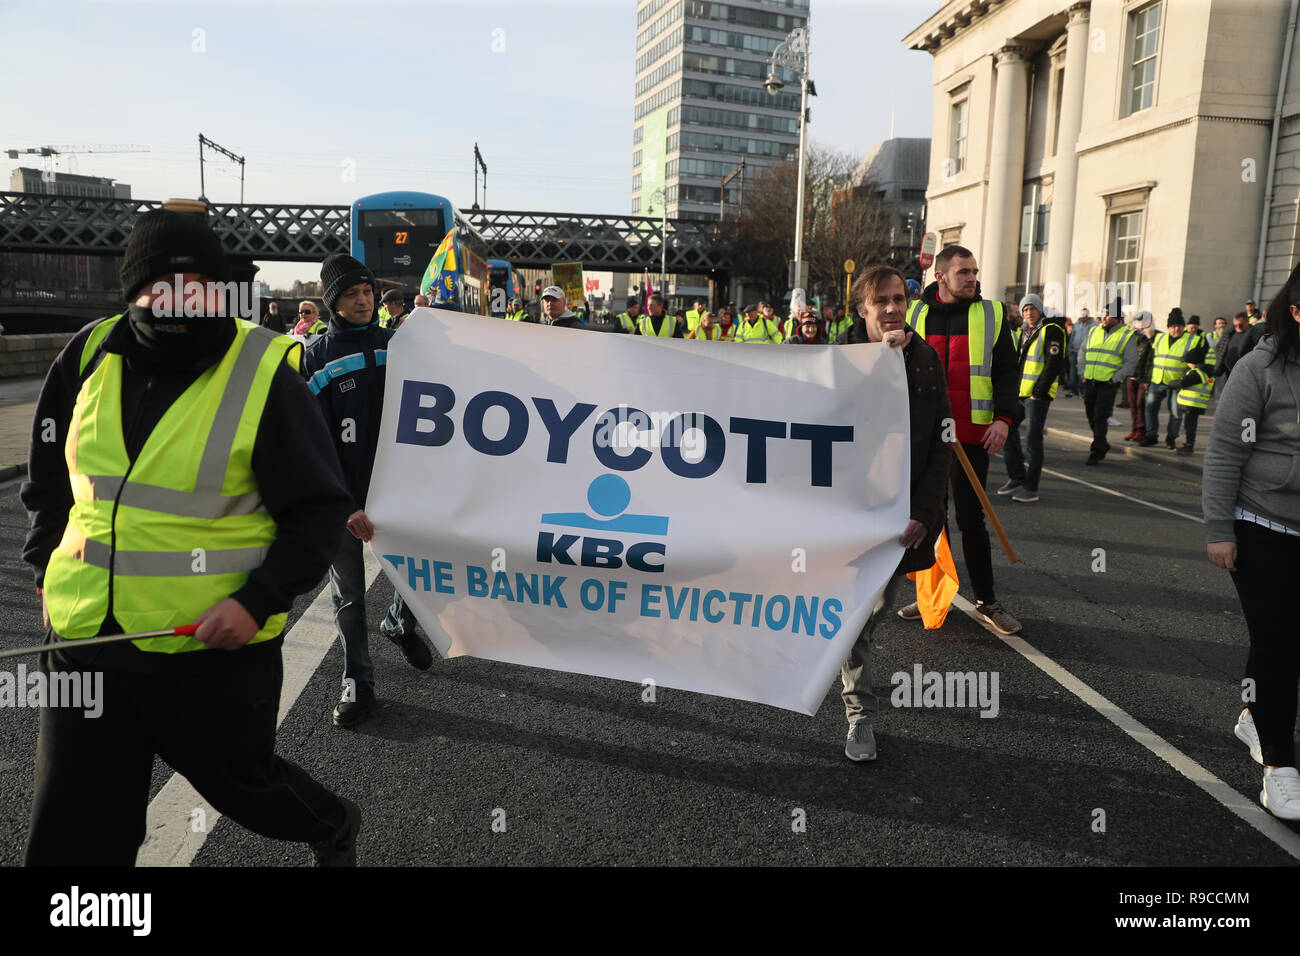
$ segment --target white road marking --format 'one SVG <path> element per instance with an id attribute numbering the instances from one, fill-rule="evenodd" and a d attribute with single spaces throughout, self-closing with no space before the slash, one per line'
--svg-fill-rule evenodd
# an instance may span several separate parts
<path id="1" fill-rule="evenodd" d="M 206 802 L 181 775 L 174 773 L 147 808 L 146 837 L 137 854 L 136 866 L 189 866 L 221 815 Z M 330 591 L 327 584 L 284 638 L 283 653 L 284 676 L 277 722 L 278 728 L 336 639 Z M 364 550 L 366 590 L 380 573 L 380 563 L 368 548 Z M 196 810 L 202 810 L 204 827 L 196 833 L 193 824 Z"/>
<path id="2" fill-rule="evenodd" d="M 1055 662 L 1018 636 L 999 636 L 1001 640 L 1018 652 L 1043 672 L 1219 802 L 1223 806 L 1300 861 L 1300 836 L 1259 806 L 1256 801 L 1241 794 Z M 984 627 L 988 625 L 974 613 L 974 605 L 959 594 L 954 598 L 954 605 Z"/>
<path id="3" fill-rule="evenodd" d="M 1048 474 L 1054 477 L 1077 483 L 1102 492 L 1131 501 L 1144 506 L 1199 523 L 1203 523 L 1203 518 L 1175 510 L 1161 505 L 1146 501 L 1076 477 L 1053 470 L 1044 468 L 1043 473 Z"/>

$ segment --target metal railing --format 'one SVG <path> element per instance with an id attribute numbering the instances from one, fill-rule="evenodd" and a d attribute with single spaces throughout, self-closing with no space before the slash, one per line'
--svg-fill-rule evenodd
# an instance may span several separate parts
<path id="1" fill-rule="evenodd" d="M 581 262 L 586 269 L 626 272 L 657 271 L 664 239 L 662 220 L 654 217 L 513 211 L 476 210 L 465 213 L 487 240 L 490 257 L 505 259 L 522 268 L 545 268 L 556 262 Z M 0 192 L 0 251 L 122 255 L 133 223 L 141 213 L 161 207 L 162 201 L 113 199 Z M 228 254 L 264 260 L 318 261 L 349 248 L 349 207 L 336 205 L 211 204 L 210 219 Z M 667 220 L 667 267 L 670 272 L 705 273 L 729 270 L 718 224 L 710 221 Z"/>

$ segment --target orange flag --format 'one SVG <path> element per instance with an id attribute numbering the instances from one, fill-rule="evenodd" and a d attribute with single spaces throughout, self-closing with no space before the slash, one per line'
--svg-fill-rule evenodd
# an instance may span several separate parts
<path id="1" fill-rule="evenodd" d="M 907 575 L 916 585 L 917 601 L 925 629 L 939 629 L 944 622 L 959 587 L 959 582 L 945 530 L 943 528 L 935 546 L 936 561 L 931 568 L 918 572 L 912 572 Z"/>

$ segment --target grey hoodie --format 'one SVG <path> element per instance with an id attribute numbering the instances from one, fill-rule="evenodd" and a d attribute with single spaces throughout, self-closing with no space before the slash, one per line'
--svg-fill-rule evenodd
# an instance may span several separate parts
<path id="1" fill-rule="evenodd" d="M 1268 336 L 1238 361 L 1217 404 L 1203 468 L 1203 505 L 1207 543 L 1234 541 L 1233 510 L 1237 506 L 1300 531 L 1300 363 L 1278 359 L 1275 338 Z"/>

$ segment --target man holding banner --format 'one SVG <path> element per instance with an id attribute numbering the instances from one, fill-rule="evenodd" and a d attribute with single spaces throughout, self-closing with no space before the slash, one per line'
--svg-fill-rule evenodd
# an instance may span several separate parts
<path id="1" fill-rule="evenodd" d="M 943 438 L 944 421 L 951 415 L 943 368 L 934 349 L 904 324 L 908 300 L 902 274 L 890 266 L 875 266 L 861 273 L 852 287 L 851 302 L 855 317 L 852 325 L 836 340 L 836 344 L 881 343 L 902 348 L 909 395 L 910 445 L 911 468 L 909 522 L 898 542 L 907 549 L 842 667 L 843 699 L 849 726 L 845 756 L 856 762 L 876 760 L 876 746 L 869 716 L 877 710 L 877 699 L 871 690 L 869 655 L 871 637 L 881 615 L 892 603 L 905 574 L 930 568 L 935 562 L 935 545 L 946 517 L 944 497 L 953 452 Z"/>
<path id="2" fill-rule="evenodd" d="M 365 615 L 365 578 L 362 543 L 371 540 L 375 528 L 364 511 L 378 439 L 383 403 L 388 342 L 396 332 L 380 327 L 374 308 L 374 275 L 360 262 L 347 254 L 337 254 L 324 261 L 321 272 L 323 302 L 334 315 L 327 332 L 309 347 L 301 369 L 328 425 L 353 503 L 329 574 L 336 627 L 344 649 L 343 694 L 332 715 L 335 726 L 352 727 L 364 720 L 375 708 L 374 682 Z M 399 646 L 409 664 L 424 671 L 432 665 L 432 654 L 415 632 L 415 619 L 397 594 L 380 629 Z"/>

